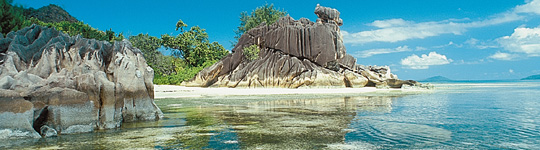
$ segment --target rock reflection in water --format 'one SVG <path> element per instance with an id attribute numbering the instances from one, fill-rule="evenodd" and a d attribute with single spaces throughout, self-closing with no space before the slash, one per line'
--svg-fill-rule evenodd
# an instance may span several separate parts
<path id="1" fill-rule="evenodd" d="M 392 97 L 341 97 L 340 98 L 308 99 L 283 100 L 252 102 L 244 106 L 232 106 L 226 107 L 231 111 L 221 111 L 217 113 L 219 118 L 234 129 L 238 135 L 241 144 L 241 148 L 246 149 L 311 149 L 324 148 L 329 144 L 343 142 L 345 134 L 348 132 L 347 128 L 355 116 L 357 111 L 370 111 L 387 112 L 391 111 Z"/>

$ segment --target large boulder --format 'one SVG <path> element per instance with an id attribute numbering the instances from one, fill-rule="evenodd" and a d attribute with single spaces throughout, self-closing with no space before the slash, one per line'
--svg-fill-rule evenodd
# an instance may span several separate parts
<path id="1" fill-rule="evenodd" d="M 42 137 L 33 129 L 34 111 L 34 106 L 31 102 L 27 101 L 22 98 L 10 98 L 2 97 L 0 100 L 0 139 L 4 138 L 17 137 L 32 137 L 37 138 Z"/>
<path id="2" fill-rule="evenodd" d="M 269 25 L 264 23 L 248 31 L 242 35 L 230 54 L 215 64 L 202 70 L 192 80 L 182 83 L 186 86 L 209 87 L 281 87 L 288 88 L 311 87 L 362 87 L 366 86 L 400 88 L 403 84 L 413 86 L 421 83 L 413 81 L 405 81 L 397 79 L 397 76 L 391 73 L 389 67 L 367 66 L 357 65 L 355 58 L 346 52 L 339 26 L 343 24 L 339 11 L 335 9 L 317 5 L 314 12 L 319 17 L 315 23 L 305 18 L 295 20 L 289 16 L 282 17 L 276 22 Z M 259 57 L 253 61 L 248 59 L 243 55 L 244 48 L 252 45 L 257 45 L 260 49 Z"/>
<path id="3" fill-rule="evenodd" d="M 129 41 L 125 40 L 112 43 L 83 38 L 79 36 L 71 37 L 55 29 L 34 25 L 15 32 L 11 32 L 5 37 L 0 37 L 0 104 L 0 120 L 0 137 L 17 137 L 27 132 L 26 137 L 33 137 L 40 134 L 46 136 L 85 132 L 89 132 L 99 129 L 118 128 L 124 122 L 144 120 L 156 120 L 162 117 L 162 111 L 154 104 L 153 78 L 154 72 L 146 63 L 140 50 L 133 47 Z"/>

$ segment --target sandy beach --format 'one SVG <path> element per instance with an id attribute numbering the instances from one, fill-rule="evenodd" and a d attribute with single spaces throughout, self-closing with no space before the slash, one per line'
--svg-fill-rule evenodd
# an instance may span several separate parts
<path id="1" fill-rule="evenodd" d="M 228 96 L 251 95 L 272 95 L 277 94 L 281 95 L 286 94 L 350 94 L 359 93 L 380 92 L 403 91 L 417 91 L 419 90 L 409 89 L 406 90 L 402 89 L 377 89 L 374 87 L 352 88 L 302 88 L 298 89 L 276 88 L 212 88 L 190 87 L 171 85 L 154 85 L 155 99 L 170 98 L 202 97 L 203 96 Z"/>

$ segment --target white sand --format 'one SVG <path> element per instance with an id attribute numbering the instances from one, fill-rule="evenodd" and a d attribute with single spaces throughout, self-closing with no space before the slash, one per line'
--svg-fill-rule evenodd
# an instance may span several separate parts
<path id="1" fill-rule="evenodd" d="M 373 87 L 355 88 L 321 88 L 299 89 L 275 88 L 211 88 L 191 87 L 168 85 L 154 85 L 155 99 L 168 98 L 196 97 L 209 96 L 216 96 L 249 95 L 262 95 L 285 94 L 344 94 L 363 93 L 374 92 L 397 91 L 415 91 L 413 90 L 391 89 L 377 89 Z"/>

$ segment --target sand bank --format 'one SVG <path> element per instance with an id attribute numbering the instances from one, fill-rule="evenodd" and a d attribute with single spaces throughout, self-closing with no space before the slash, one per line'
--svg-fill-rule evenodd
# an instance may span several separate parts
<path id="1" fill-rule="evenodd" d="M 154 85 L 155 99 L 168 98 L 198 97 L 207 96 L 222 96 L 255 95 L 263 95 L 286 94 L 350 94 L 359 93 L 380 92 L 403 91 L 418 91 L 416 90 L 390 89 L 377 89 L 373 87 L 355 88 L 314 88 L 298 89 L 276 88 L 212 88 L 190 87 L 170 85 Z"/>

